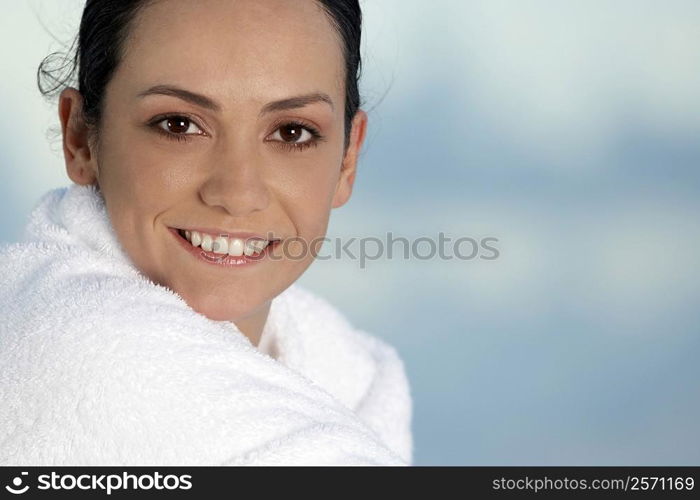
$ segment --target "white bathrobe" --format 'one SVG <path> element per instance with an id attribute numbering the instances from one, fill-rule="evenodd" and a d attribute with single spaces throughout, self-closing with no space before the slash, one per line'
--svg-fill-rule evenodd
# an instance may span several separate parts
<path id="1" fill-rule="evenodd" d="M 48 191 L 34 207 L 20 242 L 0 246 L 0 465 L 408 465 L 412 464 L 411 405 L 410 389 L 401 358 L 390 344 L 350 325 L 346 318 L 328 302 L 295 283 L 274 299 L 258 348 L 230 322 L 212 320 L 192 309 L 178 294 L 149 280 L 135 268 L 116 238 L 99 191 L 92 186 L 72 185 Z"/>

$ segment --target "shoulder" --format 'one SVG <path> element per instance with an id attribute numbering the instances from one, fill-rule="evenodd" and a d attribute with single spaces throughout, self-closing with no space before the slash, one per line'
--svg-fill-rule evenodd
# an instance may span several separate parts
<path id="1" fill-rule="evenodd" d="M 196 314 L 171 292 L 131 278 L 105 275 L 91 269 L 73 272 L 34 288 L 32 294 L 0 308 L 6 315 L 0 335 L 0 400 L 0 440 L 4 443 L 0 463 L 20 465 L 56 464 L 115 465 L 221 464 L 225 463 L 266 464 L 285 456 L 289 464 L 333 464 L 356 463 L 401 464 L 400 460 L 360 420 L 321 389 L 255 350 L 231 325 Z"/>
<path id="2" fill-rule="evenodd" d="M 356 413 L 382 436 L 385 443 L 409 463 L 412 463 L 413 451 L 412 422 L 413 406 L 410 383 L 407 374 L 404 362 L 396 348 L 388 343 L 361 330 L 356 330 L 357 335 L 363 338 L 372 353 L 376 363 L 376 373 L 364 396 L 355 409 Z"/>
<path id="3" fill-rule="evenodd" d="M 412 414 L 412 401 L 411 390 L 405 364 L 397 349 L 387 341 L 362 329 L 354 327 L 345 315 L 330 301 L 295 283 L 289 290 L 289 302 L 294 308 L 305 342 L 304 350 L 305 360 L 297 368 L 301 369 L 349 407 L 379 434 L 384 442 L 410 463 L 412 457 L 413 445 L 411 428 Z"/>

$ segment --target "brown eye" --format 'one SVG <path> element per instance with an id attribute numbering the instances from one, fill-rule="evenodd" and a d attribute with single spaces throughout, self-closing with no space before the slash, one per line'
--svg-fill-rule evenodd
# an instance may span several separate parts
<path id="1" fill-rule="evenodd" d="M 290 123 L 280 127 L 280 136 L 284 142 L 298 142 L 303 136 L 304 131 L 306 131 L 305 127 L 294 123 Z"/>
<path id="2" fill-rule="evenodd" d="M 277 145 L 288 151 L 302 151 L 311 146 L 316 146 L 325 139 L 317 129 L 311 125 L 295 120 L 280 125 L 271 136 L 271 142 L 278 143 Z"/>
<path id="3" fill-rule="evenodd" d="M 166 125 L 166 130 L 174 134 L 186 134 L 190 128 L 192 124 L 191 120 L 185 117 L 173 116 L 174 117 L 169 117 L 163 120 Z"/>
<path id="4" fill-rule="evenodd" d="M 177 134 L 186 133 L 189 128 L 190 123 L 187 118 L 179 117 L 169 118 L 165 120 L 168 131 L 172 132 Z"/>
<path id="5" fill-rule="evenodd" d="M 176 136 L 202 135 L 201 129 L 190 119 L 185 116 L 175 115 L 171 115 L 162 118 L 154 124 L 163 132 L 170 135 Z"/>

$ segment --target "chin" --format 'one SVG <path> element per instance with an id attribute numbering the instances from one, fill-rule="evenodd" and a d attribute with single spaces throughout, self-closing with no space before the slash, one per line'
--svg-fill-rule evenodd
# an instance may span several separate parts
<path id="1" fill-rule="evenodd" d="M 243 315 L 235 313 L 236 312 L 218 310 L 212 311 L 207 310 L 201 311 L 198 310 L 199 313 L 205 316 L 209 319 L 215 321 L 228 321 L 233 322 L 238 320 Z"/>

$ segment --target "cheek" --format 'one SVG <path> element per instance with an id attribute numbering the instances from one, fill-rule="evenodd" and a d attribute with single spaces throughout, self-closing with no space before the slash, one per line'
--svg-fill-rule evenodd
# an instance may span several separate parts
<path id="1" fill-rule="evenodd" d="M 331 206 L 330 199 L 327 192 L 323 193 L 318 190 L 310 189 L 307 196 L 300 196 L 293 200 L 294 205 L 288 212 L 297 232 L 295 240 L 288 243 L 286 250 L 290 256 L 305 255 L 304 265 L 308 265 L 311 259 L 316 255 L 323 244 L 323 239 L 326 235 L 330 214 Z"/>
<path id="2" fill-rule="evenodd" d="M 154 220 L 180 197 L 178 190 L 183 185 L 173 180 L 173 170 L 181 169 L 180 164 L 167 161 L 170 156 L 154 150 L 153 146 L 141 145 L 135 137 L 129 138 L 128 134 L 124 134 L 124 138 L 120 138 L 118 134 L 112 134 L 112 138 L 102 145 L 99 163 L 99 181 L 114 228 L 128 253 L 140 269 L 148 274 L 152 274 L 155 262 L 151 255 L 155 251 L 153 245 Z"/>
<path id="3" fill-rule="evenodd" d="M 191 167 L 192 162 L 181 155 L 173 155 L 172 150 L 166 152 L 135 137 L 131 141 L 127 138 L 109 142 L 104 149 L 103 159 L 99 163 L 100 177 L 100 185 L 106 197 L 109 196 L 120 213 L 131 213 L 135 217 L 154 216 L 173 204 L 175 200 L 183 198 L 187 189 L 193 183 L 192 175 L 194 171 Z M 137 219 L 131 223 L 138 223 Z"/>
<path id="4" fill-rule="evenodd" d="M 275 177 L 274 185 L 279 191 L 288 211 L 294 214 L 300 226 L 299 231 L 317 232 L 319 227 L 323 230 L 330 211 L 339 176 L 340 166 L 336 167 L 335 158 L 325 158 L 314 159 L 304 163 L 291 161 L 286 164 L 271 165 L 271 177 Z"/>
<path id="5" fill-rule="evenodd" d="M 192 182 L 187 178 L 195 172 L 192 167 L 193 157 L 184 155 L 175 148 L 166 149 L 135 137 L 133 141 L 125 139 L 116 143 L 106 151 L 105 157 L 109 160 L 104 169 L 112 182 L 129 185 L 136 195 L 142 193 L 149 196 L 155 193 L 162 194 L 178 190 Z"/>

